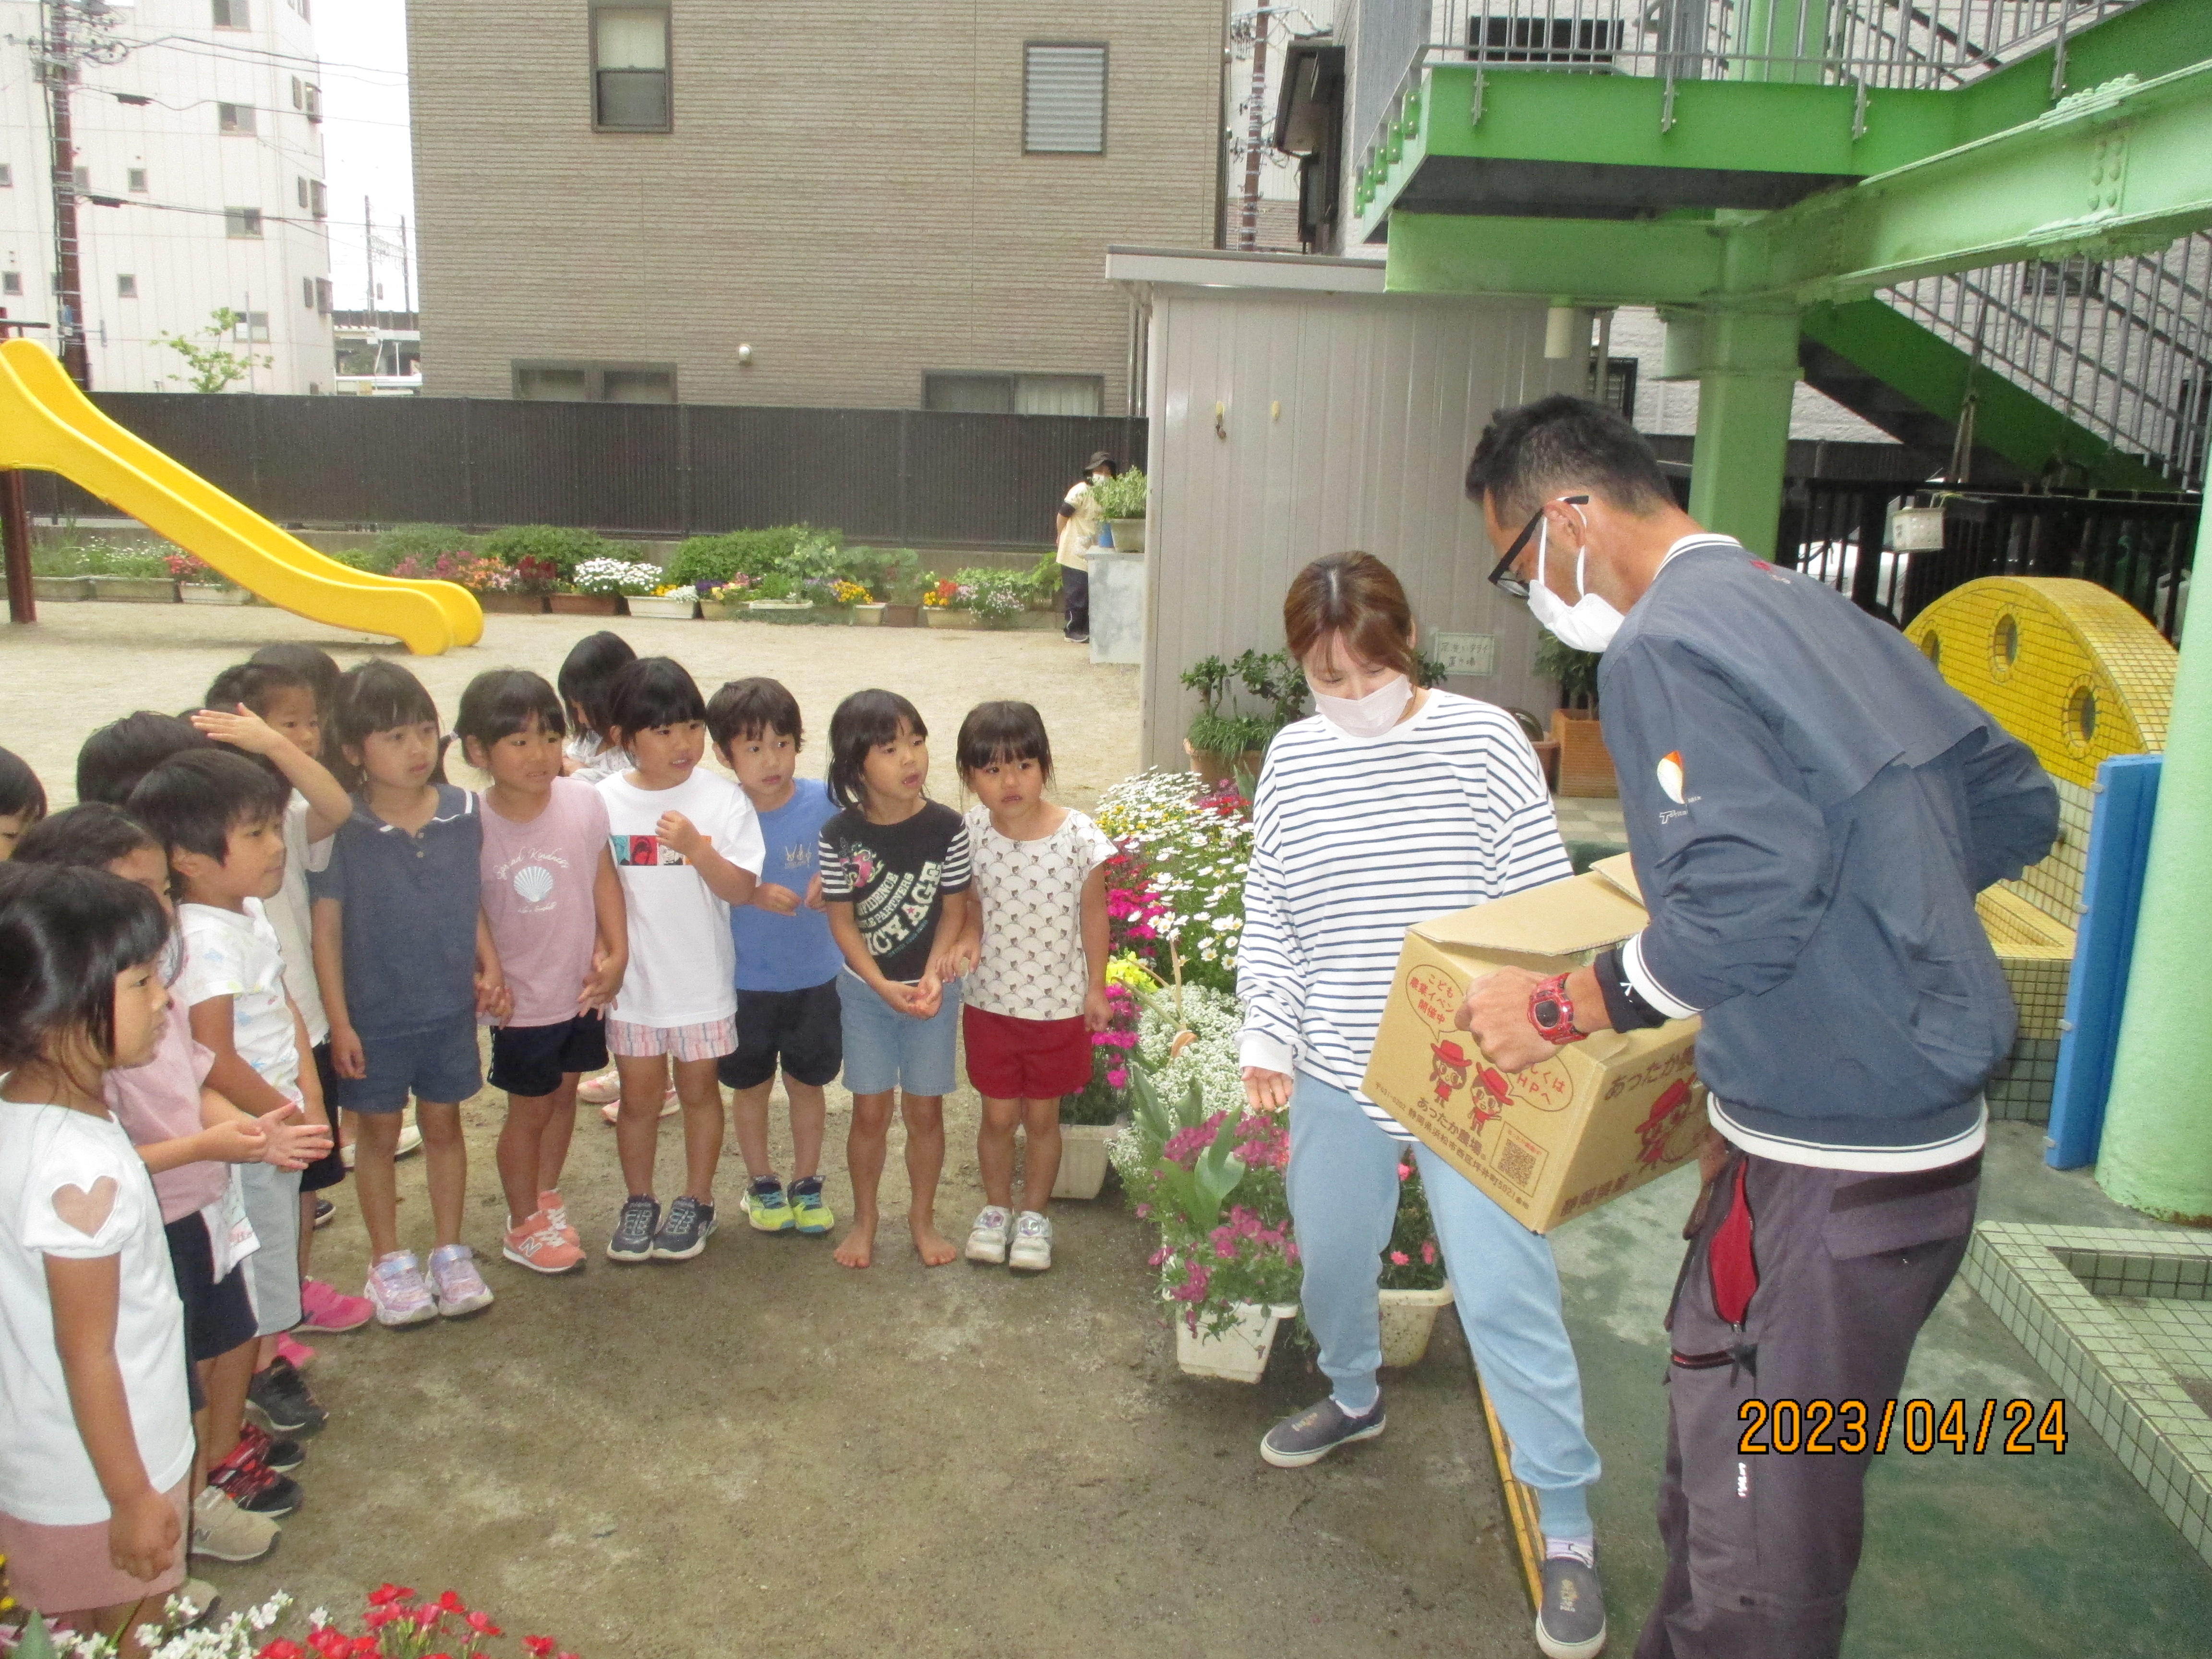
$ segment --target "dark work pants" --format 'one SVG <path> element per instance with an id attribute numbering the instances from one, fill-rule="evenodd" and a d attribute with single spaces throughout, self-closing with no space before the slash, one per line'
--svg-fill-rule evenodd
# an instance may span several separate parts
<path id="1" fill-rule="evenodd" d="M 1090 626 L 1087 569 L 1061 566 L 1061 599 L 1064 616 L 1064 631 L 1069 635 L 1088 634 Z"/>
<path id="2" fill-rule="evenodd" d="M 1953 1278 L 1966 1252 L 1978 1186 L 1979 1155 L 1939 1170 L 1882 1176 L 1807 1168 L 1737 1153 L 1708 1194 L 1672 1309 L 1669 1437 L 1656 1516 L 1668 1559 L 1662 1589 L 1636 1649 L 1637 1659 L 1831 1659 L 1840 1650 L 1847 1595 L 1862 1548 L 1864 1478 L 1885 1401 L 1897 1395 L 1916 1336 Z M 1864 1401 L 1866 1451 L 1744 1455 L 1740 1407 L 1750 1399 L 1794 1401 L 1802 1422 L 1807 1401 Z M 1740 1333 L 1717 1315 L 1706 1258 L 1740 1161 L 1745 1164 L 1759 1281 Z M 1756 1370 L 1730 1362 L 1684 1364 L 1754 1345 Z"/>

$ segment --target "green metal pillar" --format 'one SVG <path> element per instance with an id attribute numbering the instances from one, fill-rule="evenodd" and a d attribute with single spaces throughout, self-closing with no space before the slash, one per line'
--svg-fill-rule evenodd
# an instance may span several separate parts
<path id="1" fill-rule="evenodd" d="M 1705 528 L 1730 535 L 1761 557 L 1774 554 L 1781 506 L 1794 388 L 1801 375 L 1797 354 L 1799 324 L 1796 311 L 1747 311 L 1715 307 L 1705 312 L 1698 369 L 1699 405 L 1692 459 L 1689 513 Z"/>
<path id="2" fill-rule="evenodd" d="M 1832 0 L 1739 0 L 1732 50 L 1735 58 L 1735 78 L 1750 81 L 1820 84 L 1830 43 Z"/>
<path id="3" fill-rule="evenodd" d="M 2212 936 L 2212 619 L 2185 630 L 2128 989 L 2095 1177 L 2113 1199 L 2160 1219 L 2212 1226 L 2212 1019 L 2203 994 L 2203 942 Z M 2212 576 L 2212 514 L 2201 520 L 2194 563 L 2196 571 Z"/>

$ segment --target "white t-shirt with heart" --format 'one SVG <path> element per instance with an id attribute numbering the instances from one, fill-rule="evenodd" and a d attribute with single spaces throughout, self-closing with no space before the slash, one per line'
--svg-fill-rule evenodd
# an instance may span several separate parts
<path id="1" fill-rule="evenodd" d="M 58 1349 L 46 1277 L 46 1257 L 80 1260 L 118 1256 L 119 1289 L 114 1350 L 142 1461 L 153 1489 L 166 1492 L 190 1474 L 194 1444 L 189 1409 L 183 1317 L 156 1195 L 144 1165 L 117 1122 L 58 1105 L 21 1103 L 0 1096 L 0 1511 L 23 1521 L 53 1526 L 97 1524 L 110 1519 L 110 1508 L 78 1432 Z"/>

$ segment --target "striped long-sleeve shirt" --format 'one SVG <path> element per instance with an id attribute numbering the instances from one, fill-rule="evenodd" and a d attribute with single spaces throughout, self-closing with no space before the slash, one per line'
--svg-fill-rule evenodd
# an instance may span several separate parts
<path id="1" fill-rule="evenodd" d="M 1284 729 L 1269 747 L 1259 783 L 1239 955 L 1238 992 L 1248 1006 L 1241 1048 L 1244 1065 L 1304 1072 L 1352 1094 L 1378 1126 L 1402 1139 L 1413 1137 L 1360 1090 L 1406 931 L 1413 924 L 1571 874 L 1540 764 L 1513 717 L 1490 704 L 1433 690 L 1415 717 L 1374 741 L 1352 741 L 1313 716 Z"/>

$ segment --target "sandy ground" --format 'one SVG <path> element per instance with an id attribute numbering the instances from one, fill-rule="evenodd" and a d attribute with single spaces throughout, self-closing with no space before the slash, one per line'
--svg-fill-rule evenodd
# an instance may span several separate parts
<path id="1" fill-rule="evenodd" d="M 300 1474 L 309 1496 L 270 1560 L 248 1569 L 198 1567 L 237 1605 L 276 1587 L 344 1612 L 380 1579 L 459 1593 L 518 1631 L 550 1632 L 584 1655 L 960 1655 L 1084 1650 L 1113 1656 L 1525 1655 L 1534 1649 L 1461 1338 L 1448 1316 L 1426 1362 L 1389 1382 L 1390 1435 L 1306 1472 L 1267 1470 L 1255 1449 L 1267 1425 L 1321 1389 L 1301 1355 L 1283 1352 L 1258 1388 L 1184 1378 L 1143 1260 L 1152 1241 L 1116 1197 L 1057 1206 L 1059 1265 L 1036 1280 L 964 1265 L 925 1272 L 904 1243 L 905 1186 L 895 1131 L 878 1266 L 858 1275 L 834 1267 L 825 1242 L 750 1234 L 733 1209 L 743 1166 L 726 1153 L 725 1228 L 695 1263 L 617 1268 L 596 1257 L 622 1196 L 611 1133 L 586 1112 L 564 1188 L 595 1258 L 580 1275 L 548 1281 L 495 1259 L 501 1209 L 489 1158 L 501 1103 L 471 1102 L 471 1231 L 500 1303 L 469 1322 L 322 1338 L 311 1377 L 333 1415 Z M 857 632 L 731 623 L 623 623 L 639 650 L 678 654 L 708 686 L 747 672 L 782 677 L 818 725 L 843 691 L 883 683 L 912 696 L 939 736 L 938 791 L 950 799 L 949 738 L 970 702 L 1009 695 L 1037 702 L 1054 737 L 1066 798 L 1082 804 L 1134 766 L 1134 671 L 1096 668 L 1052 635 Z M 137 707 L 184 708 L 218 668 L 274 638 L 313 638 L 345 661 L 380 648 L 267 611 L 52 605 L 40 629 L 0 630 L 0 742 L 27 757 L 64 800 L 75 747 L 89 727 Z M 478 668 L 516 662 L 550 674 L 583 622 L 492 617 L 482 647 L 412 664 L 446 709 Z M 949 1160 L 939 1216 L 951 1232 L 981 1204 L 973 1156 L 974 1096 L 948 1101 Z M 351 1287 L 365 1271 L 365 1242 L 346 1188 L 335 1224 L 316 1238 L 318 1273 Z M 850 1103 L 833 1089 L 828 1195 L 841 1215 L 850 1208 L 841 1147 Z M 402 1165 L 403 1232 L 428 1246 L 420 1159 Z M 1613 1607 L 1616 1646 L 1630 1644 L 1638 1609 Z M 678 1167 L 672 1119 L 661 1159 L 665 1180 Z"/>

